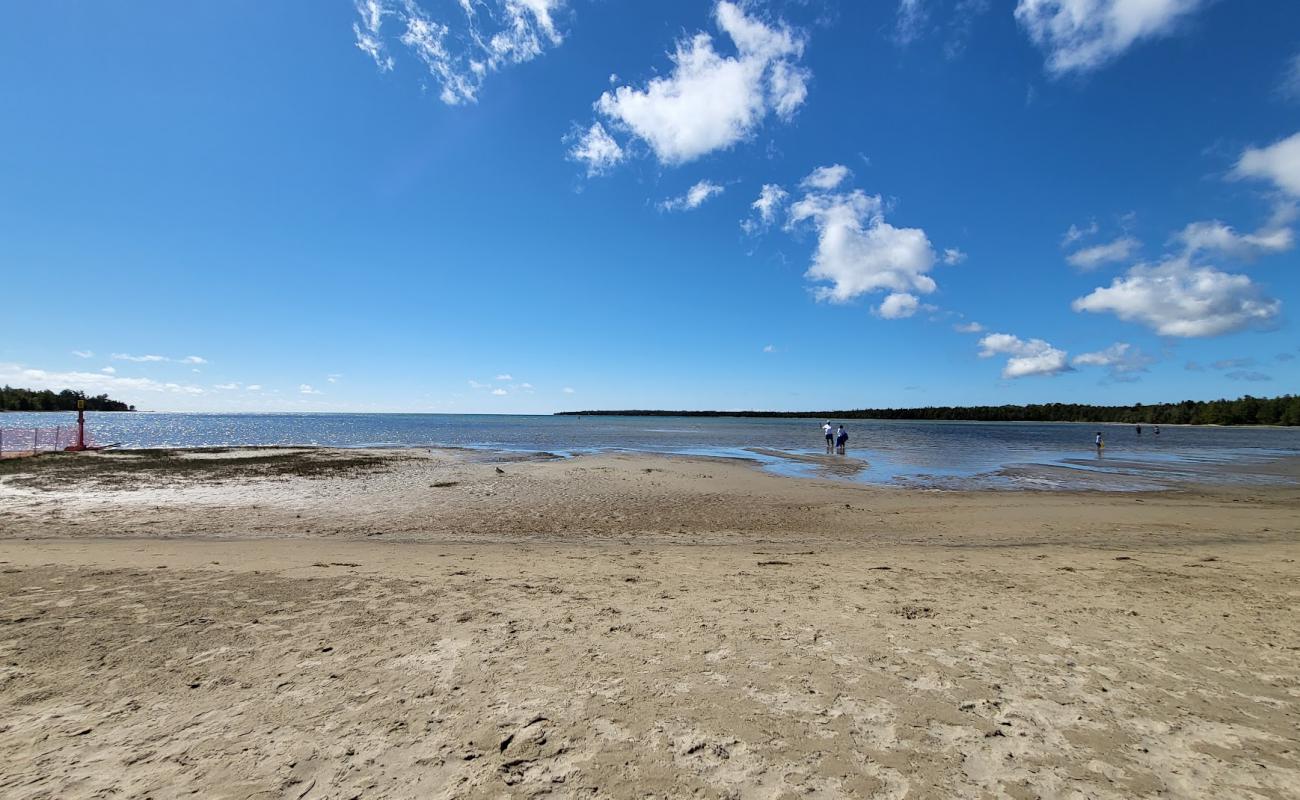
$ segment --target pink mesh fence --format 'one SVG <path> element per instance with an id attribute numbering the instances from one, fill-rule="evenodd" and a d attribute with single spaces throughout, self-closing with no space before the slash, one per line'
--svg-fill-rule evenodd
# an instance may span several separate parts
<path id="1" fill-rule="evenodd" d="M 61 451 L 77 443 L 77 427 L 76 424 L 43 428 L 0 428 L 0 455 L 32 454 L 42 452 Z M 90 434 L 87 430 L 84 444 L 90 446 Z"/>

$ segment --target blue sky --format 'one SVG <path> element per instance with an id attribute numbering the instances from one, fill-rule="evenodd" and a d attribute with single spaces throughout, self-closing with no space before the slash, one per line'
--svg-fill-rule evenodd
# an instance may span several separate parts
<path id="1" fill-rule="evenodd" d="M 148 409 L 537 412 L 607 407 L 797 409 L 1066 401 L 1124 403 L 1294 392 L 1300 377 L 1298 213 L 1300 198 L 1300 3 L 1191 0 L 906 0 L 899 2 L 616 2 L 612 0 L 302 0 L 296 2 L 19 4 L 0 34 L 5 122 L 0 128 L 0 291 L 7 319 L 0 342 L 0 383 L 105 392 Z"/>

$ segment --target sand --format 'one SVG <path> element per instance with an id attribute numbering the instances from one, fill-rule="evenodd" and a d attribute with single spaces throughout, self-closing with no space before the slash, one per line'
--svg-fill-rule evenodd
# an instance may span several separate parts
<path id="1" fill-rule="evenodd" d="M 7 462 L 0 474 L 0 796 L 9 797 L 788 797 L 1294 797 L 1300 794 L 1300 491 L 1293 487 L 1186 488 L 1162 493 L 900 491 L 767 475 L 741 463 L 628 455 L 531 462 L 474 453 L 265 450 L 158 457 L 55 456 Z"/>

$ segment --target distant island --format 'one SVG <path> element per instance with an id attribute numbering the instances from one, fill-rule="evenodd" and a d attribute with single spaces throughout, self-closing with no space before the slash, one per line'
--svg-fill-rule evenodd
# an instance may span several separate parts
<path id="1" fill-rule="evenodd" d="M 601 416 L 651 416 L 848 419 L 979 421 L 1084 422 L 1138 424 L 1263 425 L 1300 426 L 1300 396 L 1287 395 L 1271 398 L 1258 398 L 1247 395 L 1234 400 L 1226 399 L 1145 405 L 1107 406 L 1066 403 L 988 406 L 940 406 L 912 408 L 800 411 L 678 411 L 656 410 L 599 410 L 558 412 L 558 415 Z"/>
<path id="2" fill-rule="evenodd" d="M 50 390 L 32 390 L 6 386 L 0 388 L 0 411 L 77 411 L 78 401 L 84 399 L 86 410 L 101 411 L 136 411 L 135 406 L 111 399 L 106 394 L 88 396 L 81 392 L 66 390 L 57 393 Z"/>

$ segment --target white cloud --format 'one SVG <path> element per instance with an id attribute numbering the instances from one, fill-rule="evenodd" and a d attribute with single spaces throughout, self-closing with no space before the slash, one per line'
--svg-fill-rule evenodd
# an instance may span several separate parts
<path id="1" fill-rule="evenodd" d="M 894 37 L 895 42 L 901 46 L 906 46 L 921 36 L 929 15 L 924 5 L 924 0 L 900 0 L 896 14 Z"/>
<path id="2" fill-rule="evenodd" d="M 1283 252 L 1292 248 L 1294 244 L 1294 232 L 1288 225 L 1295 217 L 1296 207 L 1288 204 L 1277 208 L 1268 223 L 1255 232 L 1239 234 L 1230 226 L 1218 220 L 1203 221 L 1191 223 L 1173 236 L 1172 241 L 1181 245 L 1185 253 L 1192 254 L 1204 251 L 1218 252 L 1230 258 L 1250 259 L 1260 255 Z"/>
<path id="3" fill-rule="evenodd" d="M 1038 375 L 1053 375 L 1070 370 L 1066 352 L 1058 349 L 1041 339 L 1023 340 L 1012 334 L 994 333 L 983 337 L 979 343 L 981 350 L 979 354 L 982 359 L 1004 354 L 1009 357 L 1002 371 L 1002 377 L 1010 379 Z"/>
<path id="4" fill-rule="evenodd" d="M 299 385 L 299 393 L 306 395 L 318 395 L 323 394 L 323 392 L 314 388 L 310 385 L 305 383 Z"/>
<path id="5" fill-rule="evenodd" d="M 805 189 L 828 191 L 835 189 L 841 185 L 852 173 L 846 166 L 839 164 L 818 167 L 801 181 L 800 186 Z"/>
<path id="6" fill-rule="evenodd" d="M 261 390 L 262 386 L 258 384 L 247 385 L 246 390 L 252 392 L 256 392 Z"/>
<path id="7" fill-rule="evenodd" d="M 215 383 L 213 388 L 225 391 L 240 389 L 240 383 L 236 382 L 216 384 Z"/>
<path id="8" fill-rule="evenodd" d="M 927 273 L 935 263 L 935 253 L 924 231 L 917 228 L 897 228 L 885 222 L 882 199 L 856 190 L 850 193 L 832 193 L 810 192 L 790 207 L 790 226 L 810 221 L 819 235 L 812 267 L 805 273 L 808 279 L 831 283 L 816 289 L 817 298 L 836 302 L 846 302 L 868 292 L 885 291 L 902 294 L 929 294 L 937 288 L 935 282 Z"/>
<path id="9" fill-rule="evenodd" d="M 554 14 L 563 7 L 563 0 L 463 0 L 459 4 L 464 20 L 438 21 L 414 0 L 356 0 L 355 5 L 360 21 L 353 24 L 356 47 L 371 57 L 381 72 L 393 71 L 396 63 L 384 40 L 385 18 L 393 18 L 401 32 L 397 40 L 422 62 L 437 85 L 440 99 L 450 105 L 476 101 L 480 89 L 488 74 L 510 64 L 522 63 L 538 57 L 548 48 L 561 44 L 563 38 L 555 23 Z"/>
<path id="10" fill-rule="evenodd" d="M 71 351 L 73 355 L 79 358 L 90 358 L 94 356 L 94 352 L 87 350 L 75 350 Z"/>
<path id="11" fill-rule="evenodd" d="M 148 355 L 138 356 L 122 353 L 113 353 L 110 357 L 116 360 L 120 360 L 134 362 L 163 362 L 171 360 L 159 355 Z"/>
<path id="12" fill-rule="evenodd" d="M 1067 262 L 1077 268 L 1085 271 L 1095 269 L 1103 264 L 1127 260 L 1131 257 L 1141 245 L 1138 240 L 1130 236 L 1122 236 L 1110 242 L 1082 249 L 1071 254 L 1066 257 Z"/>
<path id="13" fill-rule="evenodd" d="M 485 389 L 490 388 L 490 384 L 483 383 L 470 379 L 467 384 L 473 389 Z"/>
<path id="14" fill-rule="evenodd" d="M 498 374 L 495 378 L 496 381 L 509 381 L 513 380 L 513 375 L 506 373 L 501 373 L 503 374 Z"/>
<path id="15" fill-rule="evenodd" d="M 531 390 L 535 387 L 530 383 L 525 382 L 520 384 L 520 388 L 524 390 Z"/>
<path id="16" fill-rule="evenodd" d="M 762 352 L 769 354 L 777 352 L 777 348 L 772 344 L 768 344 L 762 348 Z"/>
<path id="17" fill-rule="evenodd" d="M 721 194 L 724 190 L 723 186 L 706 179 L 696 183 L 682 196 L 663 201 L 658 205 L 661 210 L 669 211 L 692 210 L 697 208 L 712 197 Z"/>
<path id="18" fill-rule="evenodd" d="M 1252 327 L 1266 326 L 1276 318 L 1281 308 L 1280 301 L 1265 297 L 1246 275 L 1224 273 L 1212 267 L 1194 264 L 1187 255 L 1169 257 L 1156 264 L 1138 264 L 1113 281 L 1109 287 L 1100 287 L 1072 302 L 1074 311 L 1115 314 L 1122 320 L 1144 324 L 1162 335 L 1180 337 L 1203 337 L 1220 335 Z"/>
<path id="19" fill-rule="evenodd" d="M 1300 52 L 1289 58 L 1281 78 L 1277 86 L 1277 93 L 1285 99 L 1292 101 L 1300 101 Z"/>
<path id="20" fill-rule="evenodd" d="M 782 204 L 789 195 L 781 186 L 775 184 L 763 184 L 759 196 L 750 206 L 758 213 L 761 220 L 764 224 L 770 224 L 774 219 Z"/>
<path id="21" fill-rule="evenodd" d="M 337 382 L 344 376 L 341 374 L 336 373 L 327 375 L 327 382 L 332 384 Z"/>
<path id="22" fill-rule="evenodd" d="M 646 143 L 662 164 L 680 164 L 729 147 L 754 133 L 769 114 L 788 120 L 807 97 L 808 71 L 797 64 L 804 48 L 804 37 L 782 23 L 769 24 L 747 15 L 741 5 L 724 0 L 714 7 L 716 25 L 735 43 L 737 56 L 724 56 L 715 49 L 713 37 L 702 32 L 678 43 L 670 58 L 674 65 L 668 75 L 650 79 L 642 89 L 624 85 L 603 93 L 594 106 L 611 123 Z"/>
<path id="23" fill-rule="evenodd" d="M 1300 132 L 1262 148 L 1250 147 L 1243 151 L 1231 174 L 1238 178 L 1256 178 L 1270 181 L 1280 190 L 1292 196 L 1300 197 Z"/>
<path id="24" fill-rule="evenodd" d="M 208 363 L 207 360 L 201 357 L 193 355 L 190 355 L 180 359 L 180 363 L 200 365 Z"/>
<path id="25" fill-rule="evenodd" d="M 984 326 L 977 322 L 970 322 L 968 323 L 958 323 L 953 325 L 953 329 L 957 332 L 961 333 L 970 334 L 979 333 L 985 330 Z"/>
<path id="26" fill-rule="evenodd" d="M 626 158 L 626 152 L 610 135 L 601 123 L 595 122 L 586 131 L 565 138 L 574 142 L 568 153 L 570 159 L 586 165 L 587 176 L 591 177 L 604 174 Z"/>
<path id="27" fill-rule="evenodd" d="M 1086 226 L 1081 228 L 1073 223 L 1063 236 L 1061 244 L 1063 248 L 1067 247 L 1082 239 L 1096 234 L 1099 230 L 1098 223 L 1094 220 Z"/>
<path id="28" fill-rule="evenodd" d="M 58 391 L 69 389 L 84 391 L 90 393 L 128 394 L 142 392 L 196 395 L 205 393 L 203 389 L 196 386 L 156 381 L 152 379 L 123 377 L 109 373 L 76 371 L 60 372 L 30 368 L 14 363 L 0 363 L 0 383 L 36 389 L 48 389 Z"/>
<path id="29" fill-rule="evenodd" d="M 492 390 L 491 394 L 495 396 L 504 396 L 508 394 L 507 390 L 502 388 L 497 388 Z"/>
<path id="30" fill-rule="evenodd" d="M 576 389 L 567 386 L 562 389 L 563 393 L 570 394 L 574 394 Z"/>
<path id="31" fill-rule="evenodd" d="M 957 248 L 946 248 L 943 252 L 943 262 L 948 265 L 956 265 L 963 262 L 968 258 L 966 253 Z"/>
<path id="32" fill-rule="evenodd" d="M 920 304 L 918 298 L 910 293 L 894 292 L 886 296 L 876 310 L 880 317 L 887 319 L 899 319 L 913 316 L 918 309 Z"/>
<path id="33" fill-rule="evenodd" d="M 1096 366 L 1106 368 L 1112 380 L 1121 381 L 1134 381 L 1138 373 L 1147 372 L 1150 365 L 1155 362 L 1154 358 L 1146 355 L 1139 349 L 1128 343 L 1120 342 L 1112 345 L 1104 350 L 1081 354 L 1072 359 L 1073 366 Z"/>
<path id="34" fill-rule="evenodd" d="M 1169 34 L 1185 18 L 1204 4 L 1201 0 L 1020 0 L 1013 14 L 1033 42 L 1047 54 L 1047 70 L 1054 75 L 1088 72 L 1106 64 L 1140 41 Z"/>
<path id="35" fill-rule="evenodd" d="M 111 366 L 105 366 L 99 371 L 105 374 L 112 375 L 116 373 L 116 369 Z"/>

